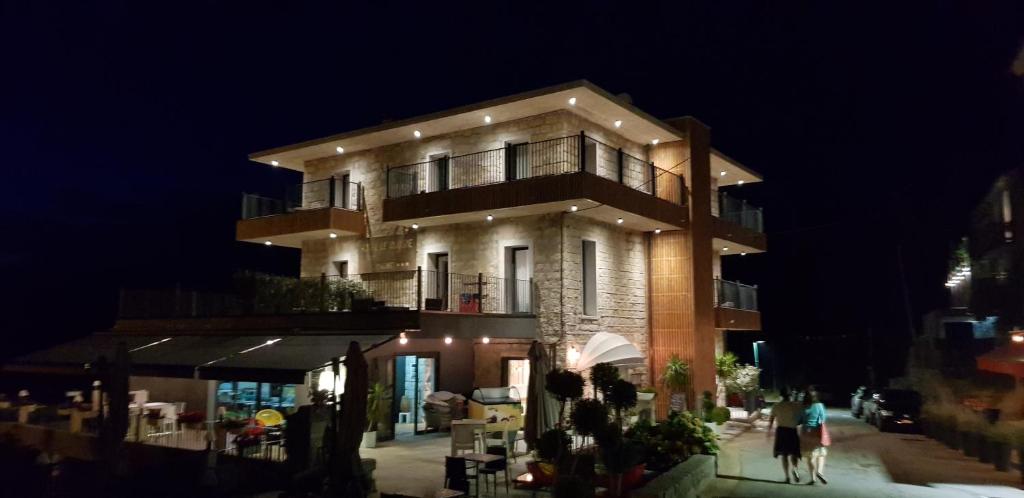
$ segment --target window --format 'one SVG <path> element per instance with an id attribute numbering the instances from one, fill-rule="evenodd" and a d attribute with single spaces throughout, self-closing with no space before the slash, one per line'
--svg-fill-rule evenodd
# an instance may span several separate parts
<path id="1" fill-rule="evenodd" d="M 335 261 L 334 264 L 336 270 L 338 274 L 341 278 L 348 278 L 349 274 L 348 261 L 346 260 L 339 261 Z"/>
<path id="2" fill-rule="evenodd" d="M 587 316 L 597 316 L 597 293 L 596 242 L 589 240 L 582 240 L 582 292 L 583 314 Z"/>

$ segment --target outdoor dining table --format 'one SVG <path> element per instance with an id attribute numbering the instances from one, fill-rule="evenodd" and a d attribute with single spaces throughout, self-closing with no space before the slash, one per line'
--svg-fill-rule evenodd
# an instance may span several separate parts
<path id="1" fill-rule="evenodd" d="M 482 462 L 484 464 L 504 460 L 505 457 L 497 455 L 478 453 L 466 453 L 459 456 L 468 461 L 473 462 L 476 475 L 479 476 L 479 466 Z M 479 491 L 480 481 L 478 476 L 476 484 L 475 496 L 479 497 L 480 489 Z"/>

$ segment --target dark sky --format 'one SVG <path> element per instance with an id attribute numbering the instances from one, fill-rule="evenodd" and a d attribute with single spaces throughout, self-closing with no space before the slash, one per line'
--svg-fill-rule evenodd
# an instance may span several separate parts
<path id="1" fill-rule="evenodd" d="M 628 92 L 638 106 L 659 117 L 694 115 L 711 127 L 714 146 L 764 174 L 765 184 L 744 186 L 738 194 L 765 206 L 770 252 L 725 263 L 726 277 L 761 284 L 766 337 L 780 341 L 809 336 L 863 336 L 871 326 L 879 350 L 897 350 L 906 327 L 896 251 L 902 243 L 913 315 L 943 304 L 946 250 L 963 229 L 967 211 L 999 173 L 1024 162 L 1024 81 L 1008 70 L 1024 38 L 1024 8 L 1019 2 L 839 3 L 567 3 L 479 2 L 441 10 L 436 2 L 360 2 L 313 7 L 314 2 L 200 2 L 181 4 L 6 1 L 0 14 L 0 142 L 5 173 L 0 184 L 0 285 L 3 294 L 0 330 L 16 345 L 1 355 L 110 326 L 119 286 L 221 286 L 239 268 L 297 272 L 296 251 L 234 243 L 232 234 L 243 191 L 277 194 L 296 174 L 247 162 L 249 152 L 581 78 L 588 79 L 614 93 Z"/>

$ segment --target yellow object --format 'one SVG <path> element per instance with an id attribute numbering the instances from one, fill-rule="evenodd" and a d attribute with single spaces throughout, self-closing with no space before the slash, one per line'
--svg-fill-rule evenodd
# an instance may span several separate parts
<path id="1" fill-rule="evenodd" d="M 278 411 L 271 409 L 265 409 L 256 413 L 255 417 L 254 417 L 257 422 L 262 422 L 264 426 L 274 426 L 282 424 L 284 421 L 283 415 Z"/>
<path id="2" fill-rule="evenodd" d="M 500 432 L 506 430 L 518 430 L 522 429 L 523 423 L 522 404 L 518 403 L 507 403 L 486 405 L 475 400 L 470 400 L 469 405 L 469 416 L 471 419 L 484 420 L 486 423 L 485 432 Z"/>

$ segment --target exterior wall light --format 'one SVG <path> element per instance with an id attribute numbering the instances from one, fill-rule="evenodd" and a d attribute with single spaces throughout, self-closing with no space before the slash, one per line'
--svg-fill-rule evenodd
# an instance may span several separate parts
<path id="1" fill-rule="evenodd" d="M 486 217 L 486 221 L 490 222 L 493 221 L 494 218 L 493 215 L 487 215 Z"/>
<path id="2" fill-rule="evenodd" d="M 566 359 L 567 367 L 571 368 L 576 365 L 581 355 L 580 351 L 574 346 L 570 346 L 566 352 Z"/>
<path id="3" fill-rule="evenodd" d="M 620 128 L 622 124 L 622 121 L 620 120 L 616 120 L 612 123 L 615 127 L 616 128 Z"/>
<path id="4" fill-rule="evenodd" d="M 578 210 L 578 206 L 576 205 L 571 205 L 570 207 L 570 211 L 573 212 L 579 211 Z"/>
<path id="5" fill-rule="evenodd" d="M 1018 343 L 1020 343 L 1024 342 L 1024 335 L 1017 334 L 1012 336 L 1012 341 Z"/>
<path id="6" fill-rule="evenodd" d="M 729 249 L 729 247 L 723 247 L 722 250 L 722 252 L 727 252 Z"/>
<path id="7" fill-rule="evenodd" d="M 488 336 L 484 336 L 483 338 L 482 336 L 481 342 L 484 344 L 488 344 L 490 343 L 490 339 Z"/>
<path id="8" fill-rule="evenodd" d="M 726 177 L 727 172 L 723 170 L 723 171 L 720 172 L 720 176 L 724 177 L 725 175 Z"/>
<path id="9" fill-rule="evenodd" d="M 411 227 L 413 230 L 417 230 L 419 227 L 419 225 L 415 223 L 414 222 L 411 226 Z"/>
<path id="10" fill-rule="evenodd" d="M 740 254 L 741 256 L 745 256 L 748 254 L 745 252 L 741 252 Z"/>
<path id="11" fill-rule="evenodd" d="M 659 145 L 657 144 L 661 141 L 658 139 L 653 139 L 651 142 L 652 145 Z"/>
<path id="12" fill-rule="evenodd" d="M 490 123 L 492 122 L 492 119 L 490 115 L 485 115 L 484 118 L 484 122 L 489 124 Z"/>
<path id="13" fill-rule="evenodd" d="M 659 234 L 661 233 L 661 229 L 660 228 L 656 228 L 654 231 L 655 234 Z"/>
<path id="14" fill-rule="evenodd" d="M 618 218 L 616 222 L 618 223 L 616 224 L 622 224 L 624 223 L 624 219 L 622 218 Z"/>
<path id="15" fill-rule="evenodd" d="M 568 99 L 568 104 L 571 105 L 575 105 L 577 100 L 576 97 L 572 97 Z"/>
<path id="16" fill-rule="evenodd" d="M 405 332 L 401 332 L 399 338 L 399 344 L 404 345 L 408 344 L 408 339 L 406 336 Z"/>
<path id="17" fill-rule="evenodd" d="M 279 166 L 279 162 L 275 160 L 273 160 L 269 163 L 273 166 Z"/>
<path id="18" fill-rule="evenodd" d="M 329 234 L 329 236 L 331 239 L 335 239 L 339 236 L 337 234 L 332 232 L 332 233 Z"/>
<path id="19" fill-rule="evenodd" d="M 447 346 L 448 345 L 452 344 L 453 340 L 451 336 L 445 336 L 444 338 L 444 342 Z"/>
<path id="20" fill-rule="evenodd" d="M 413 134 L 415 138 L 420 138 L 422 135 L 421 131 L 419 130 L 414 130 Z"/>
<path id="21" fill-rule="evenodd" d="M 737 185 L 738 185 L 742 186 L 745 182 L 744 180 L 739 180 L 737 181 Z"/>
<path id="22" fill-rule="evenodd" d="M 337 154 L 343 154 L 344 152 L 344 148 L 340 146 L 336 147 Z"/>
<path id="23" fill-rule="evenodd" d="M 271 246 L 272 244 L 272 242 L 268 240 L 264 242 L 264 245 L 267 246 Z"/>

